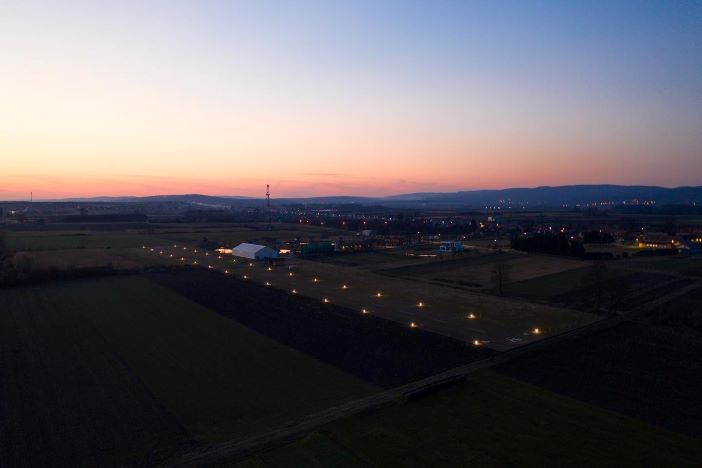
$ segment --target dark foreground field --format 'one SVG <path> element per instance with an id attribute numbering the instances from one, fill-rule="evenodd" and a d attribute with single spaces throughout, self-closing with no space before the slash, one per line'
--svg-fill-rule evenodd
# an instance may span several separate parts
<path id="1" fill-rule="evenodd" d="M 128 463 L 145 463 L 162 460 L 200 444 L 231 439 L 264 431 L 294 419 L 374 393 L 378 388 L 255 332 L 142 277 L 134 276 L 52 283 L 33 287 L 0 290 L 0 467 L 119 466 Z"/>
<path id="2" fill-rule="evenodd" d="M 136 458 L 148 460 L 191 445 L 189 437 L 181 425 L 158 401 L 96 330 L 69 307 L 57 302 L 52 290 L 39 287 L 0 292 L 0 467 L 79 466 L 112 466 Z"/>
<path id="3" fill-rule="evenodd" d="M 560 344 L 555 348 L 536 351 L 499 367 L 499 372 L 547 389 L 678 432 L 702 437 L 702 334 L 689 328 L 657 326 L 643 323 L 624 323 L 615 327 L 576 341 Z"/>
<path id="4" fill-rule="evenodd" d="M 243 461 L 234 460 L 219 467 L 251 468 L 287 466 L 324 467 L 400 466 L 415 467 L 632 467 L 699 467 L 702 459 L 702 446 L 700 440 L 673 433 L 615 413 L 583 403 L 487 370 L 473 376 L 468 381 L 409 402 L 379 409 L 335 422 L 296 442 L 262 451 Z"/>
<path id="5" fill-rule="evenodd" d="M 490 356 L 495 352 L 425 331 L 411 328 L 377 317 L 329 304 L 226 276 L 220 273 L 203 270 L 194 270 L 154 274 L 148 277 L 153 281 L 173 289 L 188 298 L 233 319 L 249 328 L 376 385 L 394 386 L 420 379 L 463 364 Z"/>

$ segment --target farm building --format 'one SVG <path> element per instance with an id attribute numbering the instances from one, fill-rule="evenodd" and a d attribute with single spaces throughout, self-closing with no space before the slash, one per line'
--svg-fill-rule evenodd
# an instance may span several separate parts
<path id="1" fill-rule="evenodd" d="M 233 256 L 236 256 L 250 259 L 261 260 L 277 258 L 278 256 L 277 252 L 273 249 L 269 247 L 261 245 L 246 243 L 242 243 L 232 249 Z"/>

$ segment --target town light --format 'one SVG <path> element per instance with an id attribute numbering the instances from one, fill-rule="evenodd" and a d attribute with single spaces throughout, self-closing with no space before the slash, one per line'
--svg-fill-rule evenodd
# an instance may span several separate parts
<path id="1" fill-rule="evenodd" d="M 477 346 L 481 346 L 479 345 L 481 344 L 479 340 L 477 340 L 477 339 L 473 341 L 473 345 Z"/>
<path id="2" fill-rule="evenodd" d="M 265 282 L 265 286 L 269 286 L 272 284 L 269 282 Z"/>
<path id="3" fill-rule="evenodd" d="M 468 315 L 468 319 L 475 319 L 476 317 L 476 315 L 472 313 L 469 313 Z"/>
<path id="4" fill-rule="evenodd" d="M 368 310 L 364 308 L 361 312 L 364 314 L 367 314 L 368 312 Z"/>
<path id="5" fill-rule="evenodd" d="M 329 303 L 329 299 L 328 298 L 324 298 L 323 301 L 325 303 Z"/>
<path id="6" fill-rule="evenodd" d="M 224 273 L 227 274 L 229 274 L 229 270 L 227 270 L 225 269 Z"/>
<path id="7" fill-rule="evenodd" d="M 376 294 L 376 298 L 377 296 L 378 298 L 382 297 L 382 296 L 381 292 L 377 292 Z"/>
<path id="8" fill-rule="evenodd" d="M 342 287 L 342 289 L 348 289 L 348 286 L 345 284 L 343 284 Z"/>
<path id="9" fill-rule="evenodd" d="M 315 283 L 319 282 L 318 278 L 315 277 L 313 280 L 314 284 Z"/>
<path id="10" fill-rule="evenodd" d="M 414 322 L 411 322 L 410 325 L 411 328 L 416 328 L 417 326 L 418 325 Z"/>
<path id="11" fill-rule="evenodd" d="M 541 332 L 539 328 L 534 328 L 533 333 L 536 334 L 540 334 Z"/>
<path id="12" fill-rule="evenodd" d="M 297 294 L 297 290 L 296 289 L 292 289 L 292 294 Z"/>
<path id="13" fill-rule="evenodd" d="M 248 277 L 247 275 L 243 275 L 243 279 L 245 280 L 249 278 Z"/>
<path id="14" fill-rule="evenodd" d="M 422 303 L 421 301 L 416 305 L 419 307 L 424 307 L 423 301 Z"/>

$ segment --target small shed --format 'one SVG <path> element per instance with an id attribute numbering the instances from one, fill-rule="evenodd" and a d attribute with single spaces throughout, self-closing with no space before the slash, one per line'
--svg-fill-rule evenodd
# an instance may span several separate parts
<path id="1" fill-rule="evenodd" d="M 278 252 L 268 246 L 246 243 L 241 243 L 232 249 L 232 253 L 234 256 L 256 260 L 262 260 L 278 258 Z"/>

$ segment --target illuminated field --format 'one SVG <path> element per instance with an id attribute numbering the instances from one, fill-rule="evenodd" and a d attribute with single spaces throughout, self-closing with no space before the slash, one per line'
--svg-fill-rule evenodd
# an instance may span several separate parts
<path id="1" fill-rule="evenodd" d="M 264 263 L 217 255 L 187 246 L 171 246 L 155 248 L 153 254 L 173 262 L 214 269 L 260 284 L 313 298 L 322 302 L 335 303 L 352 309 L 396 321 L 409 327 L 412 325 L 469 343 L 478 342 L 480 346 L 485 346 L 498 350 L 504 350 L 536 340 L 543 336 L 557 333 L 590 323 L 598 319 L 596 315 L 531 302 L 475 293 L 460 289 L 380 275 L 359 267 L 352 267 L 302 260 L 292 260 L 285 266 L 269 267 Z"/>

